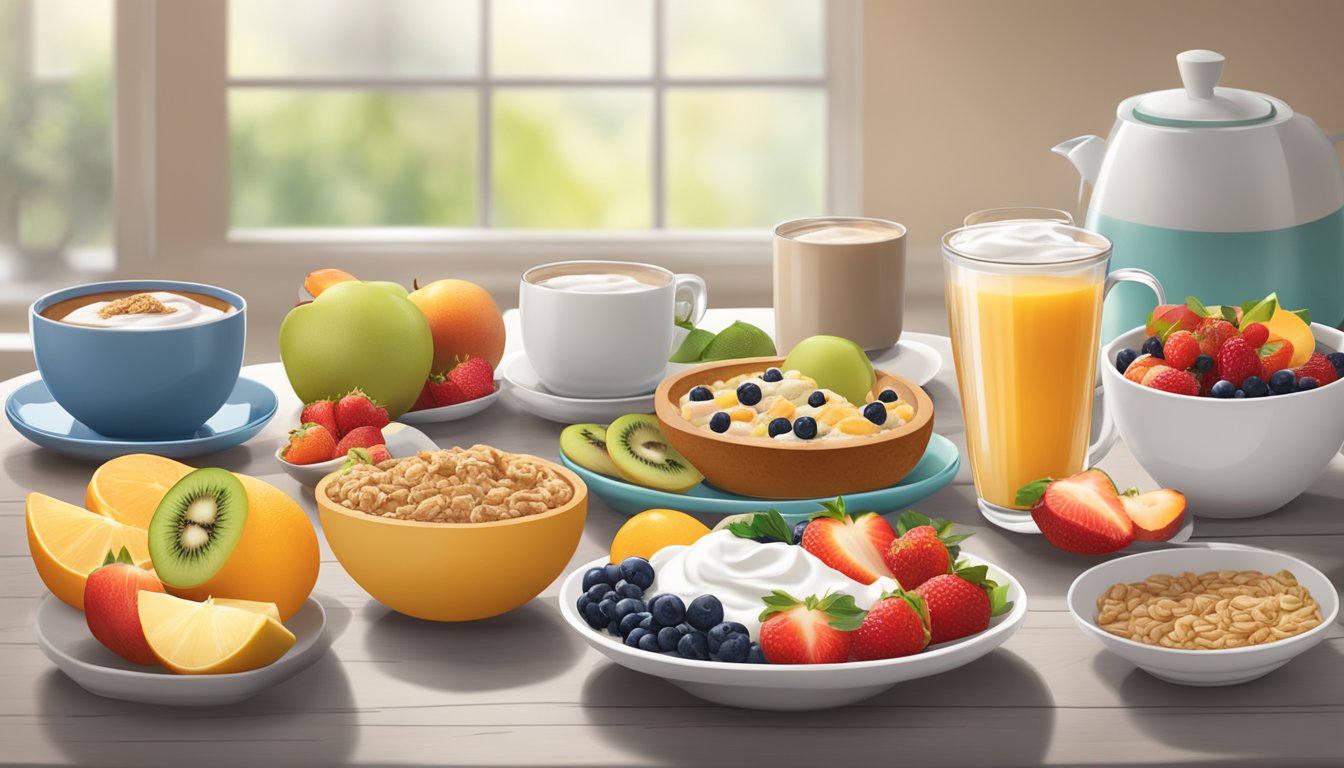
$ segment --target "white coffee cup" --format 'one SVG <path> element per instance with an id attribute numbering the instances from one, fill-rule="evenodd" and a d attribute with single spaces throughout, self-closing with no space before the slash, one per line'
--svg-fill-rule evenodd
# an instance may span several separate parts
<path id="1" fill-rule="evenodd" d="M 707 288 L 702 278 L 691 274 L 676 274 L 656 265 L 616 261 L 571 261 L 546 264 L 528 270 L 521 278 L 519 304 L 524 349 L 535 372 L 546 389 L 561 396 L 591 398 L 632 396 L 652 392 L 663 377 L 673 345 L 676 319 L 699 323 L 707 308 Z M 677 311 L 683 293 L 691 310 L 679 317 Z"/>

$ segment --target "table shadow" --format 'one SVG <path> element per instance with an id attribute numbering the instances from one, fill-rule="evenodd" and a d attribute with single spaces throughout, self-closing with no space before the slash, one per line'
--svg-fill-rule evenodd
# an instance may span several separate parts
<path id="1" fill-rule="evenodd" d="M 59 671 L 52 669 L 38 681 L 39 721 L 47 739 L 75 765 L 156 766 L 208 765 L 241 766 L 296 765 L 330 766 L 346 763 L 357 744 L 359 720 L 349 681 L 339 659 L 330 651 L 308 669 L 293 678 L 246 701 L 222 707 L 175 707 L 141 704 L 102 698 L 84 690 Z"/>
<path id="2" fill-rule="evenodd" d="M 0 480 L 0 501 L 22 501 L 30 490 L 43 492 L 68 486 L 72 475 L 86 480 L 102 462 L 72 458 L 44 449 L 19 438 L 12 442 L 0 460 L 3 476 Z M 81 497 L 61 500 L 82 505 L 82 486 Z"/>
<path id="3" fill-rule="evenodd" d="M 541 597 L 501 616 L 470 622 L 432 622 L 409 617 L 390 610 L 371 600 L 365 607 L 363 617 L 370 626 L 364 637 L 365 652 L 372 658 L 397 660 L 379 667 L 389 675 L 414 685 L 446 691 L 465 692 L 499 690 L 531 685 L 571 670 L 583 649 L 583 644 L 563 622 L 553 598 Z"/>
<path id="4" fill-rule="evenodd" d="M 1053 699 L 1042 677 L 1022 657 L 1000 648 L 977 661 L 944 674 L 903 683 L 882 694 L 852 706 L 814 712 L 767 712 L 726 707 L 700 700 L 664 680 L 608 663 L 598 664 L 585 680 L 581 700 L 593 734 L 624 750 L 658 764 L 738 762 L 747 743 L 751 765 L 831 765 L 838 758 L 857 765 L 926 765 L 939 764 L 1034 765 L 1042 762 L 1054 733 Z M 949 740 L 948 733 L 962 730 L 973 736 Z M 999 718 L 1005 709 L 1013 717 Z"/>

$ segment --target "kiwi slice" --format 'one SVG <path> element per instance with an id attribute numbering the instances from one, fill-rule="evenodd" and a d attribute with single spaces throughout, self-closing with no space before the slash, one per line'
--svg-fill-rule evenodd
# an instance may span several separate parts
<path id="1" fill-rule="evenodd" d="M 596 424 L 576 424 L 565 428 L 560 435 L 560 451 L 573 462 L 584 468 L 600 474 L 619 479 L 621 476 L 608 453 L 606 439 L 606 428 Z"/>
<path id="2" fill-rule="evenodd" d="M 224 469 L 202 468 L 187 474 L 168 491 L 158 505 L 148 527 L 148 549 L 157 575 L 162 582 L 172 587 L 192 588 L 209 581 L 225 564 L 241 537 L 246 523 L 249 505 L 245 488 L 234 474 Z"/>
<path id="3" fill-rule="evenodd" d="M 653 416 L 645 414 L 630 414 L 617 419 L 606 430 L 608 455 L 622 478 L 630 482 L 654 489 L 677 493 L 685 492 L 701 482 L 704 478 L 665 438 L 657 421 Z"/>

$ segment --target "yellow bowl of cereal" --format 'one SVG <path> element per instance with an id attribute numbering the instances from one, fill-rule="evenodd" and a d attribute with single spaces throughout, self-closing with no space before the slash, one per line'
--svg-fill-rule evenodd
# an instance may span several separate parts
<path id="1" fill-rule="evenodd" d="M 732 493 L 766 499 L 816 498 L 876 490 L 894 486 L 913 470 L 925 452 L 933 430 L 934 408 L 931 398 L 916 384 L 893 374 L 876 370 L 876 384 L 864 403 L 851 403 L 794 371 L 782 371 L 783 357 L 760 357 L 708 363 L 665 378 L 654 395 L 655 412 L 669 442 L 715 487 Z M 790 420 L 790 431 L 771 434 L 769 425 L 778 419 Z M 806 432 L 794 425 L 811 420 Z M 740 389 L 747 383 L 756 391 Z M 815 405 L 810 399 L 820 393 Z M 751 394 L 745 400 L 738 393 Z"/>
<path id="2" fill-rule="evenodd" d="M 534 456 L 508 453 L 478 444 L 470 448 L 441 449 L 330 474 L 317 484 L 315 493 L 324 534 L 336 558 L 355 581 L 378 602 L 399 613 L 432 621 L 470 621 L 502 614 L 529 602 L 560 576 L 577 548 L 585 524 L 588 494 L 585 483 L 569 469 Z"/>
<path id="3" fill-rule="evenodd" d="M 1317 569 L 1302 560 L 1283 553 L 1237 545 L 1207 543 L 1136 554 L 1105 562 L 1081 574 L 1070 588 L 1066 601 L 1077 625 L 1111 651 L 1162 680 L 1185 685 L 1210 686 L 1238 684 L 1264 676 L 1320 642 L 1337 619 L 1339 598 L 1331 582 Z"/>

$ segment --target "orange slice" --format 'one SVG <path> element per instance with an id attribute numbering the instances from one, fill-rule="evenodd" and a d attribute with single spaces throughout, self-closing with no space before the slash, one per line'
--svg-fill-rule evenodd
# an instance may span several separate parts
<path id="1" fill-rule="evenodd" d="M 113 459 L 100 466 L 91 478 L 86 495 L 86 505 L 89 509 L 111 517 L 125 524 L 140 528 L 147 528 L 155 510 L 167 491 L 194 468 L 168 458 L 147 454 L 130 454 Z"/>
<path id="2" fill-rule="evenodd" d="M 222 674 L 246 671 L 266 666 L 281 658 L 295 642 L 296 637 L 270 613 L 208 599 L 200 603 L 164 594 L 141 591 L 138 601 L 138 614 L 148 645 L 163 665 L 177 674 Z"/>
<path id="3" fill-rule="evenodd" d="M 125 546 L 136 564 L 148 565 L 149 557 L 146 531 L 39 493 L 29 493 L 26 506 L 26 522 L 30 553 L 39 576 L 50 591 L 67 604 L 82 610 L 85 581 L 90 572 L 100 566 L 109 552 L 117 553 Z"/>

